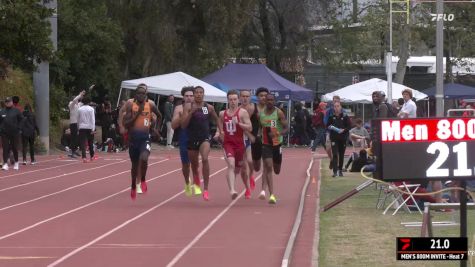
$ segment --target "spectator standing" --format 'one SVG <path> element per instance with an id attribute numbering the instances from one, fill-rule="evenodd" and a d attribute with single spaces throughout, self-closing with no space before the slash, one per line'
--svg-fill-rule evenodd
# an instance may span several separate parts
<path id="1" fill-rule="evenodd" d="M 90 106 L 90 101 L 91 103 L 90 97 L 86 95 L 82 100 L 83 105 L 77 110 L 77 120 L 79 132 L 79 144 L 81 149 L 83 162 L 85 163 L 87 162 L 86 157 L 86 149 L 85 145 L 88 144 L 89 147 L 90 159 L 91 162 L 94 158 L 94 149 L 93 145 L 95 128 L 95 112 L 94 108 Z"/>
<path id="2" fill-rule="evenodd" d="M 80 155 L 77 151 L 78 147 L 78 110 L 81 105 L 82 107 L 82 103 L 80 103 L 81 98 L 82 99 L 86 92 L 87 91 L 83 90 L 75 97 L 69 103 L 68 108 L 69 106 L 70 116 L 70 122 L 69 126 L 70 130 L 70 141 L 71 139 L 70 146 L 71 152 L 70 157 L 75 157 Z"/>
<path id="3" fill-rule="evenodd" d="M 326 151 L 326 143 L 325 139 L 326 135 L 325 133 L 326 131 L 326 127 L 324 123 L 325 110 L 327 105 L 325 102 L 320 102 L 317 108 L 316 110 L 315 108 L 314 114 L 312 118 L 312 127 L 314 128 L 316 135 L 315 139 L 313 141 L 311 149 L 313 153 L 314 152 L 315 152 L 318 145 L 321 144 L 325 149 Z"/>
<path id="4" fill-rule="evenodd" d="M 401 109 L 398 114 L 398 117 L 403 118 L 416 118 L 417 116 L 417 107 L 413 100 L 412 99 L 412 90 L 406 88 L 402 91 L 402 95 L 404 100 L 404 103 Z"/>
<path id="5" fill-rule="evenodd" d="M 164 122 L 166 123 L 167 131 L 167 147 L 170 148 L 175 148 L 172 146 L 172 142 L 174 131 L 171 125 L 172 117 L 173 117 L 174 101 L 174 97 L 173 95 L 169 95 L 166 104 L 165 102 L 164 117 Z"/>
<path id="6" fill-rule="evenodd" d="M 4 163 L 2 169 L 7 170 L 9 169 L 8 162 L 10 151 L 12 151 L 14 159 L 13 165 L 14 170 L 19 170 L 18 155 L 18 146 L 20 131 L 20 125 L 23 119 L 21 112 L 13 106 L 12 98 L 8 97 L 5 100 L 5 107 L 0 113 L 0 131 L 3 147 L 3 159 Z"/>
<path id="7" fill-rule="evenodd" d="M 23 115 L 23 119 L 21 123 L 22 147 L 23 165 L 27 164 L 26 157 L 27 151 L 27 147 L 29 146 L 30 158 L 31 162 L 29 163 L 33 165 L 36 164 L 34 154 L 34 149 L 36 133 L 39 135 L 39 130 L 37 126 L 36 121 L 35 115 L 32 110 L 31 105 L 27 103 L 24 107 Z"/>
<path id="8" fill-rule="evenodd" d="M 342 171 L 347 139 L 350 128 L 350 120 L 348 116 L 342 112 L 341 102 L 334 102 L 334 113 L 328 120 L 327 126 L 330 133 L 331 146 L 332 150 L 333 160 L 333 177 L 340 176 L 344 176 Z"/>

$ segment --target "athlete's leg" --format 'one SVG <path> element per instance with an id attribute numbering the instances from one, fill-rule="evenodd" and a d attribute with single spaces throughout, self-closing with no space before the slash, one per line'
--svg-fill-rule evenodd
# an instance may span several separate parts
<path id="1" fill-rule="evenodd" d="M 226 177 L 227 179 L 228 185 L 232 199 L 234 199 L 237 197 L 237 193 L 235 189 L 235 158 L 233 157 L 227 157 L 226 155 L 225 159 L 227 164 L 227 173 Z"/>
<path id="2" fill-rule="evenodd" d="M 272 195 L 273 193 L 273 160 L 270 156 L 269 158 L 264 158 L 263 161 L 263 169 L 266 174 L 265 179 L 266 179 L 266 183 L 268 187 L 269 194 Z"/>
<path id="3" fill-rule="evenodd" d="M 192 173 L 195 186 L 200 186 L 200 180 L 198 170 L 199 164 L 199 160 L 198 155 L 199 157 L 199 152 L 198 150 L 194 150 L 188 149 L 188 156 L 190 160 Z"/>
<path id="4" fill-rule="evenodd" d="M 274 147 L 273 150 L 273 168 L 274 172 L 276 175 L 280 174 L 282 159 L 282 150 L 281 146 L 277 147 Z"/>
<path id="5" fill-rule="evenodd" d="M 210 151 L 210 145 L 209 141 L 206 140 L 201 144 L 199 148 L 199 152 L 201 156 L 202 164 L 202 172 L 204 183 L 204 190 L 206 191 L 208 190 L 209 180 L 210 171 L 209 170 L 209 163 L 208 158 Z"/>

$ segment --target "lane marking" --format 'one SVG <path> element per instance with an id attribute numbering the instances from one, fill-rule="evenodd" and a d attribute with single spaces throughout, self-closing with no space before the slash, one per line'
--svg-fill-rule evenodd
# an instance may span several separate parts
<path id="1" fill-rule="evenodd" d="M 0 207 L 0 211 L 2 211 L 15 207 L 29 203 L 43 199 L 52 196 L 71 190 L 85 185 L 114 177 L 125 173 L 130 173 L 130 169 L 125 171 L 124 171 L 111 175 L 97 179 L 86 182 L 81 184 L 75 185 L 59 191 L 45 195 L 29 200 L 1 208 Z M 149 167 L 169 160 L 167 159 L 161 161 L 149 164 Z"/>
<path id="2" fill-rule="evenodd" d="M 88 207 L 106 200 L 111 198 L 122 193 L 130 190 L 130 187 L 127 187 L 127 188 L 115 193 L 103 198 L 76 208 L 62 213 L 31 225 L 14 232 L 7 234 L 3 236 L 0 236 L 0 240 L 2 240 L 15 235 L 26 231 L 34 228 L 48 222 L 62 217 L 66 215 L 70 214 Z M 181 171 L 181 167 L 150 179 L 148 179 L 149 182 L 170 174 L 179 171 Z"/>
<path id="3" fill-rule="evenodd" d="M 148 214 L 158 208 L 166 204 L 174 199 L 180 195 L 184 193 L 184 189 L 176 194 L 164 201 L 163 201 L 149 209 L 128 220 L 107 232 L 86 244 L 74 250 L 48 265 L 48 267 L 52 267 L 56 266 L 71 257 L 101 240 L 105 238 L 124 227 L 133 222 Z M 228 168 L 224 167 L 209 176 L 211 177 Z M 245 193 L 242 191 L 241 196 Z"/>
<path id="4" fill-rule="evenodd" d="M 21 260 L 38 259 L 48 259 L 53 258 L 55 257 L 45 256 L 0 256 L 0 260 Z"/>
<path id="5" fill-rule="evenodd" d="M 281 264 L 281 267 L 289 267 L 290 259 L 298 232 L 301 224 L 306 193 L 311 176 L 310 171 L 312 169 L 314 158 L 312 157 L 308 167 L 306 171 L 307 176 L 303 187 L 301 192 L 299 205 L 298 209 L 292 229 L 292 230 L 287 243 L 284 254 Z"/>
<path id="6" fill-rule="evenodd" d="M 15 174 L 4 176 L 0 177 L 0 179 L 4 179 L 10 177 L 17 176 L 25 174 L 37 172 L 47 170 L 58 168 L 59 168 L 70 165 L 77 164 L 79 163 L 79 161 L 75 161 L 77 162 L 65 164 L 63 165 L 50 167 L 42 169 L 34 170 L 23 172 L 19 172 Z"/>
<path id="7" fill-rule="evenodd" d="M 63 174 L 51 177 L 33 181 L 31 182 L 26 183 L 2 189 L 0 189 L 0 193 L 1 192 L 13 189 L 20 187 L 23 187 L 28 185 L 37 183 L 49 180 L 63 177 L 79 173 L 97 169 L 101 168 L 120 163 L 126 162 L 128 160 L 123 160 L 123 161 L 111 163 L 104 165 L 98 166 L 93 168 L 89 168 L 81 170 Z"/>
<path id="8" fill-rule="evenodd" d="M 236 199 L 235 199 L 222 211 L 196 236 L 193 240 L 174 257 L 167 265 L 167 267 L 171 267 L 175 265 L 188 251 L 191 247 L 201 239 L 203 235 L 207 233 L 216 222 L 237 202 L 243 196 L 245 192 L 245 190 L 243 190 Z M 257 181 L 262 177 L 262 173 L 254 180 Z"/>

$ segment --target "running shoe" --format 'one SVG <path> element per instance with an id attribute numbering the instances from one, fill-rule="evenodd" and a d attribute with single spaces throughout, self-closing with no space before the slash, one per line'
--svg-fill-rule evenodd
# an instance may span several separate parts
<path id="1" fill-rule="evenodd" d="M 89 161 L 85 158 L 83 158 L 83 163 L 87 163 Z"/>
<path id="2" fill-rule="evenodd" d="M 27 165 L 27 161 L 25 159 L 23 162 L 23 165 Z"/>
<path id="3" fill-rule="evenodd" d="M 3 170 L 8 171 L 9 169 L 9 167 L 7 163 L 5 163 L 2 168 Z"/>
<path id="4" fill-rule="evenodd" d="M 270 194 L 269 200 L 269 204 L 276 204 L 277 200 L 276 202 L 276 198 L 274 194 L 272 194 L 271 196 Z"/>
<path id="5" fill-rule="evenodd" d="M 231 199 L 234 200 L 237 198 L 238 194 L 237 192 L 233 192 L 232 194 L 231 192 Z"/>
<path id="6" fill-rule="evenodd" d="M 189 184 L 185 184 L 185 194 L 187 197 L 191 197 L 192 195 L 192 186 Z"/>
<path id="7" fill-rule="evenodd" d="M 201 182 L 199 176 L 195 176 L 197 177 L 193 177 L 193 183 L 198 186 L 200 186 Z"/>
<path id="8" fill-rule="evenodd" d="M 250 189 L 253 190 L 255 189 L 255 178 L 256 177 L 252 176 L 250 178 Z"/>
<path id="9" fill-rule="evenodd" d="M 250 189 L 246 189 L 245 194 L 245 199 L 250 199 L 251 197 L 251 190 Z"/>
<path id="10" fill-rule="evenodd" d="M 15 170 L 19 170 L 19 164 L 20 163 L 16 162 L 15 161 L 13 169 Z"/>
<path id="11" fill-rule="evenodd" d="M 265 200 L 266 196 L 266 194 L 264 190 L 262 190 L 259 195 L 259 199 L 264 200 Z"/>
<path id="12" fill-rule="evenodd" d="M 201 195 L 202 193 L 202 191 L 199 185 L 194 184 L 193 186 L 194 190 L 194 195 Z"/>
<path id="13" fill-rule="evenodd" d="M 140 185 L 141 189 L 142 189 L 143 193 L 146 193 L 148 189 L 146 181 L 142 181 Z"/>
<path id="14" fill-rule="evenodd" d="M 209 195 L 207 190 L 206 189 L 203 193 L 203 198 L 205 201 L 209 201 Z"/>
<path id="15" fill-rule="evenodd" d="M 141 184 L 136 184 L 136 193 L 138 194 L 142 194 L 143 192 L 141 188 Z"/>
<path id="16" fill-rule="evenodd" d="M 36 165 L 37 163 L 37 161 L 31 161 L 30 164 L 32 165 Z"/>
<path id="17" fill-rule="evenodd" d="M 130 196 L 133 201 L 137 200 L 136 199 L 136 192 L 137 194 L 136 190 L 132 189 L 131 188 Z"/>

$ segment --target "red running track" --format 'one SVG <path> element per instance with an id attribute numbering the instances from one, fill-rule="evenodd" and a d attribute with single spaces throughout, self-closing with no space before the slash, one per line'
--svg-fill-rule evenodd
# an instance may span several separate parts
<path id="1" fill-rule="evenodd" d="M 206 202 L 200 197 L 185 197 L 183 190 L 183 182 L 177 150 L 153 152 L 148 170 L 149 192 L 139 196 L 133 203 L 129 198 L 130 166 L 127 153 L 108 154 L 103 152 L 96 161 L 86 164 L 56 157 L 40 157 L 38 165 L 20 166 L 20 171 L 0 172 L 0 266 L 232 266 L 280 266 L 284 252 L 297 211 L 301 192 L 311 158 L 309 151 L 301 149 L 285 149 L 282 173 L 275 177 L 275 192 L 278 199 L 277 205 L 273 206 L 262 200 L 257 199 L 261 183 L 259 179 L 251 200 L 245 200 L 242 192 L 237 200 L 231 201 L 225 178 L 225 162 L 220 151 L 213 151 L 210 156 L 211 177 L 210 186 L 210 201 Z M 315 214 L 315 184 L 310 184 L 306 198 L 303 222 L 294 249 L 298 256 L 294 266 L 305 266 L 311 262 Z M 237 178 L 238 189 L 243 190 L 242 182 Z"/>

